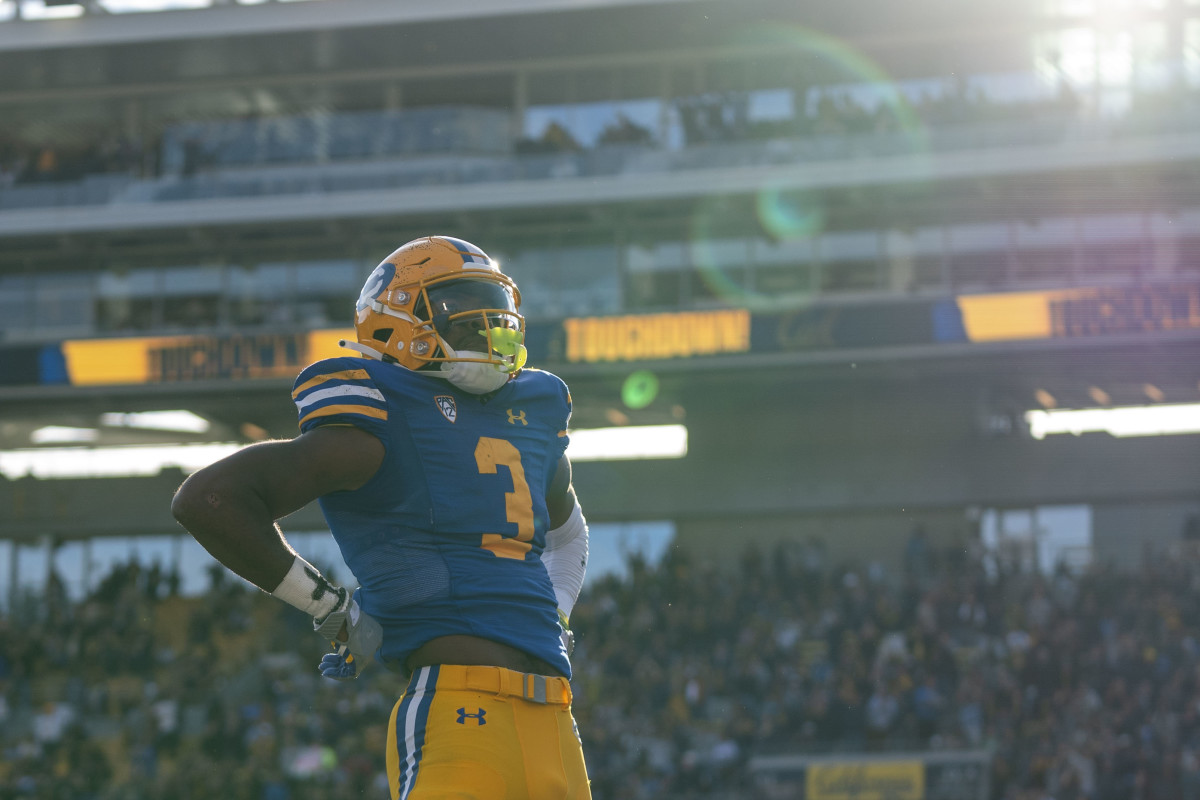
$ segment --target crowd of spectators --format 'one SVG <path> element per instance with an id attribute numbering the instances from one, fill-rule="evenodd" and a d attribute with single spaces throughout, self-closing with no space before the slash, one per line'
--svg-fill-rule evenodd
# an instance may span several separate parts
<path id="1" fill-rule="evenodd" d="M 427 117 L 429 109 L 414 109 L 380 117 L 398 128 L 387 144 L 378 142 L 380 124 L 364 125 L 361 113 L 340 113 L 329 116 L 326 136 L 318 136 L 311 115 L 261 116 L 195 123 L 174 123 L 141 141 L 114 132 L 99 131 L 84 140 L 72 129 L 73 144 L 43 140 L 32 141 L 0 133 L 0 188 L 17 184 L 75 182 L 88 175 L 109 174 L 155 177 L 165 173 L 186 178 L 216 166 L 243 166 L 260 163 L 298 163 L 378 156 L 397 156 L 444 151 L 456 126 L 444 123 L 441 137 Z M 995 101 L 982 88 L 947 81 L 947 87 L 907 99 L 881 85 L 874 95 L 841 87 L 793 91 L 792 112 L 758 119 L 751 112 L 753 92 L 712 92 L 677 98 L 669 104 L 684 146 L 767 140 L 897 133 L 919 124 L 934 128 L 970 123 L 1024 122 L 1043 114 L 1072 115 L 1086 105 L 1065 81 L 1057 94 L 1038 99 Z M 570 107 L 564 106 L 564 117 L 510 144 L 516 155 L 574 153 L 589 149 L 569 123 Z M 611 116 L 593 137 L 593 148 L 627 145 L 662 146 L 661 132 L 629 118 L 614 102 Z M 1200 105 L 1200 92 L 1170 92 L 1159 95 L 1135 94 L 1133 112 L 1157 121 L 1163 108 L 1176 109 Z M 477 135 L 458 144 L 462 153 L 475 152 Z M 318 158 L 319 138 L 340 143 Z M 504 127 L 488 116 L 475 122 L 489 128 Z"/>
<path id="2" fill-rule="evenodd" d="M 876 563 L 829 565 L 819 542 L 744 553 L 738 563 L 714 566 L 673 547 L 657 566 L 632 557 L 626 574 L 592 581 L 571 618 L 576 634 L 575 709 L 597 799 L 753 797 L 752 756 L 782 753 L 865 753 L 972 750 L 989 752 L 991 796 L 1000 800 L 1199 800 L 1200 779 L 1200 563 L 1186 558 L 1147 558 L 1139 571 L 1096 567 L 1077 574 L 1063 568 L 1048 576 L 1009 569 L 958 548 L 939 550 L 915 534 L 903 565 L 890 570 Z M 0 624 L 0 798 L 99 800 L 214 797 L 277 800 L 386 796 L 383 756 L 386 718 L 401 686 L 399 676 L 377 668 L 350 685 L 321 679 L 314 668 L 324 647 L 303 616 L 215 569 L 211 588 L 203 597 L 179 597 L 177 577 L 132 563 L 115 570 L 87 599 L 72 603 L 55 580 L 41 597 L 21 597 Z"/>
<path id="3" fill-rule="evenodd" d="M 111 174 L 123 174 L 137 177 L 153 172 L 155 165 L 145 163 L 146 155 L 154 156 L 153 150 L 145 147 L 140 142 L 115 133 L 99 132 L 81 143 L 38 141 L 30 141 L 11 135 L 0 134 L 0 189 L 17 184 L 53 183 L 78 181 L 90 175 Z"/>

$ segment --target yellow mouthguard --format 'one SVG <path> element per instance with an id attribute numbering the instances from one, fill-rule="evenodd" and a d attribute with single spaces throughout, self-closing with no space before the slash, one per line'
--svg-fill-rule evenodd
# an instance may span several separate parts
<path id="1" fill-rule="evenodd" d="M 513 357 L 513 362 L 503 371 L 514 372 L 522 368 L 528 360 L 527 350 L 523 343 L 524 335 L 522 331 L 511 328 L 491 328 L 490 331 L 478 331 L 480 335 L 489 338 L 491 348 L 496 352 L 505 357 Z"/>

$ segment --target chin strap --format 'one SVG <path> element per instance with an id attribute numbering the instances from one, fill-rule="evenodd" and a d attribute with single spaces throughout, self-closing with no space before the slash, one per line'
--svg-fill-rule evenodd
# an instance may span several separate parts
<path id="1" fill-rule="evenodd" d="M 366 357 L 378 360 L 383 360 L 383 354 L 375 349 L 357 342 L 352 342 L 342 339 L 337 342 L 340 347 L 355 351 Z"/>

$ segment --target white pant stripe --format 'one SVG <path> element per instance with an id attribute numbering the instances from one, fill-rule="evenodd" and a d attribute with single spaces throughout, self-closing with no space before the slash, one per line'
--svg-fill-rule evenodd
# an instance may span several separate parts
<path id="1" fill-rule="evenodd" d="M 417 721 L 421 711 L 421 707 L 426 701 L 426 687 L 432 667 L 421 667 L 418 671 L 417 679 L 404 722 L 404 750 L 406 757 L 401 779 L 399 795 L 400 800 L 405 800 L 415 784 L 415 779 L 417 756 L 416 733 Z"/>

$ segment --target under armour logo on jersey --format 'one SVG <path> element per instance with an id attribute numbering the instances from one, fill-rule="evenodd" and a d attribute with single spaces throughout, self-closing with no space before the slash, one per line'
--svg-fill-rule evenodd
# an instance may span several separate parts
<path id="1" fill-rule="evenodd" d="M 473 719 L 477 720 L 477 725 L 481 726 L 486 724 L 486 710 L 481 708 L 478 709 L 477 713 L 468 713 L 464 707 L 457 710 L 458 716 L 457 723 L 466 725 L 466 719 Z"/>
<path id="2" fill-rule="evenodd" d="M 514 424 L 519 423 L 525 427 L 527 423 L 524 410 L 514 413 L 512 408 L 506 410 L 509 424 Z"/>
<path id="3" fill-rule="evenodd" d="M 435 396 L 434 400 L 439 410 L 448 421 L 452 423 L 456 422 L 457 412 L 455 399 L 451 396 Z"/>

